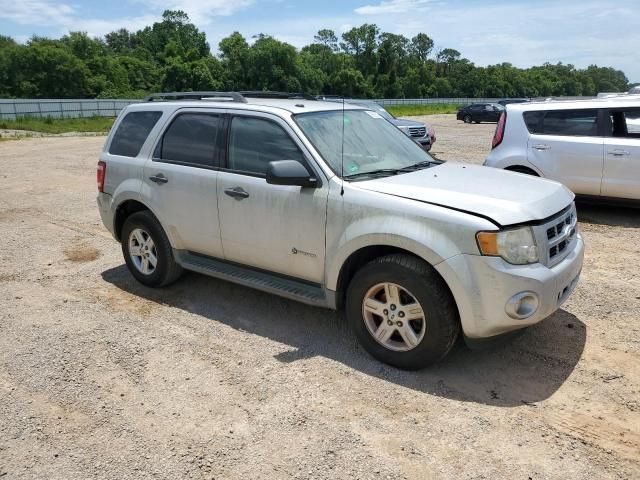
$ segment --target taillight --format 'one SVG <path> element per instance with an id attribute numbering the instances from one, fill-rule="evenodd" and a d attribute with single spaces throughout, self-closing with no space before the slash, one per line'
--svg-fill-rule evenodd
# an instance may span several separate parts
<path id="1" fill-rule="evenodd" d="M 506 121 L 506 111 L 502 112 L 496 127 L 492 143 L 492 149 L 500 145 L 503 140 Z"/>
<path id="2" fill-rule="evenodd" d="M 104 192 L 104 185 L 106 173 L 106 163 L 103 161 L 98 161 L 97 168 L 97 183 L 98 191 L 100 192 Z"/>

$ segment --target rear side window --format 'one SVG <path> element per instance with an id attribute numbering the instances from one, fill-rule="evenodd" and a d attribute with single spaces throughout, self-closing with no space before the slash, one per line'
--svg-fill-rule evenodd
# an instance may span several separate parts
<path id="1" fill-rule="evenodd" d="M 127 113 L 120 123 L 112 139 L 109 150 L 109 154 L 131 157 L 136 157 L 139 153 L 147 137 L 161 116 L 163 112 L 155 111 L 139 111 Z"/>
<path id="2" fill-rule="evenodd" d="M 296 160 L 302 163 L 306 164 L 302 153 L 288 134 L 276 123 L 263 119 L 237 116 L 233 118 L 230 131 L 228 160 L 230 170 L 265 175 L 269 162 L 281 160 Z"/>
<path id="3" fill-rule="evenodd" d="M 218 166 L 216 151 L 216 145 L 219 128 L 220 119 L 219 115 L 198 113 L 184 113 L 176 117 L 165 132 L 154 153 L 154 161 L 160 161 L 212 168 Z"/>
<path id="4" fill-rule="evenodd" d="M 543 112 L 524 112 L 524 118 L 530 133 L 551 135 L 574 136 L 597 136 L 597 121 L 598 113 L 596 109 L 588 110 L 555 110 Z"/>

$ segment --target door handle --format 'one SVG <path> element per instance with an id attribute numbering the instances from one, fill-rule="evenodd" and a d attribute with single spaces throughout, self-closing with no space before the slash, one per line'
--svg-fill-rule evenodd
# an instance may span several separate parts
<path id="1" fill-rule="evenodd" d="M 533 145 L 532 148 L 540 151 L 547 150 L 549 150 L 551 147 L 549 145 L 541 144 L 535 144 L 537 145 Z"/>
<path id="2" fill-rule="evenodd" d="M 229 188 L 224 190 L 225 194 L 237 200 L 241 200 L 249 197 L 251 195 L 243 189 L 244 188 L 238 186 L 238 187 Z"/>
<path id="3" fill-rule="evenodd" d="M 617 149 L 608 152 L 609 155 L 620 156 L 628 155 L 630 154 L 629 151 Z"/>
<path id="4" fill-rule="evenodd" d="M 164 184 L 168 182 L 168 178 L 166 177 L 161 173 L 151 176 L 148 178 L 153 182 L 159 184 Z"/>

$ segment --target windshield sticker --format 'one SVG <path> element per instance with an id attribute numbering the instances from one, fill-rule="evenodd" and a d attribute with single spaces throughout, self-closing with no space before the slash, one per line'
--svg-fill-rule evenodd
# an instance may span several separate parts
<path id="1" fill-rule="evenodd" d="M 365 113 L 367 113 L 370 117 L 379 119 L 383 119 L 383 118 L 379 113 L 372 111 L 366 110 Z"/>
<path id="2" fill-rule="evenodd" d="M 360 166 L 355 162 L 351 162 L 351 163 L 347 165 L 347 170 L 351 173 L 357 172 L 360 168 Z"/>

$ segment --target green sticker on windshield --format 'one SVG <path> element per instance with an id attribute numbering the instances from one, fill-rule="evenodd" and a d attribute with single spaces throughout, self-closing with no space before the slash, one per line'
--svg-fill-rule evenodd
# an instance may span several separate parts
<path id="1" fill-rule="evenodd" d="M 356 163 L 354 162 L 347 165 L 347 170 L 351 173 L 355 172 L 359 170 L 359 165 Z"/>

